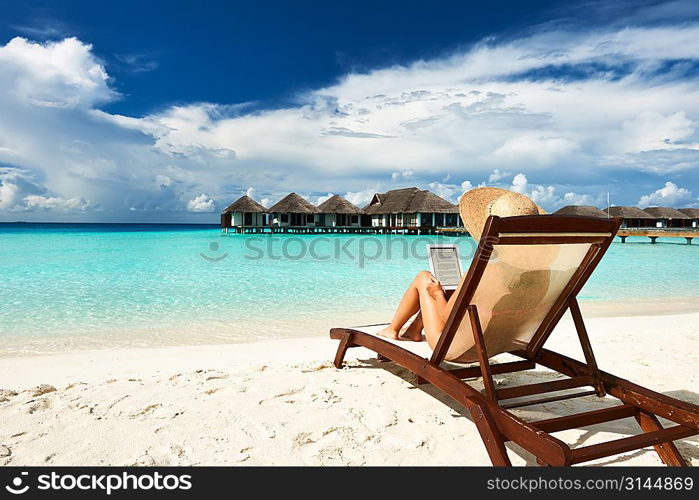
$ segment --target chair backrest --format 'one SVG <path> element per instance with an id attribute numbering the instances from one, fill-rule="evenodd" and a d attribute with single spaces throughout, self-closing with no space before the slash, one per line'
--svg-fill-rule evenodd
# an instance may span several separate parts
<path id="1" fill-rule="evenodd" d="M 476 361 L 477 357 L 474 337 L 466 308 L 472 304 L 477 307 L 488 357 L 511 351 L 526 351 L 528 358 L 536 355 L 564 313 L 570 302 L 585 284 L 613 240 L 622 220 L 571 216 L 540 215 L 502 218 L 491 216 L 486 223 L 480 243 L 463 283 L 458 290 L 453 308 L 433 353 L 432 361 L 438 363 L 445 359 L 451 361 Z"/>

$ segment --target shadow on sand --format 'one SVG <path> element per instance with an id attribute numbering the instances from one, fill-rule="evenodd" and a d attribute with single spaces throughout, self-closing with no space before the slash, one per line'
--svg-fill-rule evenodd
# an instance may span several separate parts
<path id="1" fill-rule="evenodd" d="M 525 408 L 512 410 L 516 416 L 527 422 L 529 422 L 620 405 L 620 400 L 609 396 L 601 398 L 594 395 L 573 399 L 529 406 Z M 415 374 L 391 361 L 383 361 L 376 358 L 356 359 L 362 365 L 351 367 L 362 369 L 383 369 L 411 384 L 410 390 L 420 390 L 428 394 L 450 408 L 456 413 L 455 418 L 464 418 L 473 422 L 469 411 L 431 384 L 415 385 Z M 594 425 L 578 429 L 581 433 L 574 442 L 566 442 L 572 448 L 582 447 L 594 439 L 598 433 L 608 433 L 617 434 L 623 437 L 639 434 L 641 429 L 633 417 Z M 513 374 L 493 375 L 496 386 L 500 387 L 550 381 L 561 378 L 560 374 L 549 371 L 530 371 Z M 699 460 L 699 439 L 695 437 L 674 442 L 686 461 Z M 632 459 L 649 453 L 655 454 L 654 448 L 650 447 L 629 453 L 608 458 L 588 465 L 598 466 L 622 464 Z M 699 394 L 685 389 L 664 392 L 665 395 L 699 405 Z M 536 457 L 512 442 L 507 442 L 506 447 L 524 460 L 527 466 L 537 466 Z M 483 385 L 480 378 L 465 380 L 477 390 L 483 392 Z M 664 428 L 675 423 L 659 418 Z"/>

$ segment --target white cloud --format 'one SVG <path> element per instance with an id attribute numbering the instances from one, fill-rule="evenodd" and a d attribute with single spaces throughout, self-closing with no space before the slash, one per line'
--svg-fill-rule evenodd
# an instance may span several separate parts
<path id="1" fill-rule="evenodd" d="M 0 209 L 7 210 L 11 209 L 21 202 L 24 197 L 31 194 L 41 194 L 45 192 L 46 188 L 37 183 L 26 171 L 15 168 L 0 167 Z"/>
<path id="2" fill-rule="evenodd" d="M 170 220 L 214 220 L 209 213 L 255 185 L 264 206 L 288 191 L 320 193 L 346 191 L 345 198 L 362 207 L 376 191 L 385 191 L 404 179 L 423 188 L 433 179 L 443 179 L 433 187 L 452 199 L 462 190 L 484 183 L 510 185 L 545 205 L 595 202 L 601 189 L 621 192 L 619 202 L 633 203 L 651 179 L 676 180 L 683 174 L 685 190 L 699 190 L 694 173 L 699 169 L 699 83 L 690 70 L 699 63 L 699 23 L 689 18 L 652 27 L 628 24 L 565 31 L 553 23 L 533 28 L 530 35 L 504 41 L 493 37 L 442 58 L 345 75 L 331 86 L 300 93 L 292 107 L 251 111 L 223 103 L 183 103 L 143 117 L 115 115 L 99 109 L 101 104 L 122 97 L 109 86 L 108 71 L 87 42 L 73 38 L 40 44 L 16 37 L 0 49 L 0 164 L 16 170 L 0 183 L 0 219 L 32 195 L 65 202 L 34 200 L 34 206 L 90 212 L 91 207 L 103 207 L 102 217 L 118 217 L 123 213 L 172 215 Z M 645 16 L 639 12 L 632 18 L 639 22 L 660 14 Z M 459 186 L 448 179 L 466 179 L 472 181 Z M 543 183 L 530 185 L 524 172 Z"/>
<path id="3" fill-rule="evenodd" d="M 146 54 L 116 54 L 115 56 L 124 66 L 127 71 L 134 73 L 142 73 L 152 71 L 158 68 L 159 64 L 153 58 Z"/>
<path id="4" fill-rule="evenodd" d="M 20 33 L 41 39 L 52 38 L 65 38 L 69 33 L 69 31 L 65 25 L 55 20 L 44 19 L 33 25 L 12 25 L 11 28 Z"/>
<path id="5" fill-rule="evenodd" d="M 516 165 L 526 162 L 530 165 L 537 166 L 548 166 L 553 165 L 570 157 L 573 152 L 578 148 L 574 140 L 558 136 L 542 136 L 535 133 L 512 137 L 492 153 L 493 158 L 502 163 Z"/>
<path id="6" fill-rule="evenodd" d="M 81 212 L 91 208 L 90 202 L 81 197 L 67 199 L 60 197 L 46 195 L 47 189 L 35 180 L 31 174 L 24 170 L 15 168 L 0 167 L 0 210 L 6 210 L 10 212 L 31 212 L 39 210 L 48 210 L 68 213 Z"/>
<path id="7" fill-rule="evenodd" d="M 401 178 L 405 179 L 406 180 L 410 180 L 414 178 L 415 177 L 415 173 L 413 169 L 405 169 L 407 170 L 400 171 L 396 171 L 392 172 L 391 177 L 392 180 L 395 181 Z"/>
<path id="8" fill-rule="evenodd" d="M 198 196 L 188 201 L 186 207 L 188 211 L 193 212 L 214 212 L 214 201 L 207 194 L 203 193 Z"/>
<path id="9" fill-rule="evenodd" d="M 698 201 L 692 195 L 691 191 L 685 188 L 680 187 L 674 183 L 667 181 L 663 187 L 647 195 L 642 195 L 637 205 L 642 207 L 653 206 L 678 206 L 683 205 L 694 204 Z"/>
<path id="10" fill-rule="evenodd" d="M 497 168 L 493 170 L 493 171 L 488 178 L 488 183 L 495 183 L 499 182 L 499 181 L 511 176 L 512 174 L 508 172 L 500 171 L 501 170 Z"/>
<path id="11" fill-rule="evenodd" d="M 542 205 L 551 205 L 557 202 L 556 189 L 554 186 L 530 185 L 525 174 L 519 173 L 514 176 L 512 183 L 511 190 L 528 196 L 536 203 Z"/>
<path id="12" fill-rule="evenodd" d="M 546 185 L 530 184 L 525 173 L 518 173 L 513 179 L 510 190 L 526 195 L 543 208 L 552 211 L 566 205 L 591 205 L 595 206 L 601 203 L 601 195 L 582 194 L 571 191 L 567 191 L 562 195 L 559 194 L 559 188 L 551 185 Z"/>
<path id="13" fill-rule="evenodd" d="M 61 107 L 87 107 L 112 100 L 118 95 L 108 85 L 108 76 L 103 66 L 91 52 L 91 45 L 85 44 L 74 38 L 67 38 L 59 42 L 35 43 L 17 36 L 0 48 L 0 91 L 12 94 L 19 100 L 42 106 Z"/>
<path id="14" fill-rule="evenodd" d="M 347 192 L 344 196 L 348 201 L 359 207 L 363 207 L 367 205 L 371 200 L 374 194 L 378 192 L 378 188 L 367 188 L 360 191 L 351 192 Z"/>
<path id="15" fill-rule="evenodd" d="M 448 201 L 455 203 L 457 196 L 463 192 L 458 185 L 454 184 L 448 184 L 437 182 L 432 182 L 427 185 L 434 193 Z"/>
<path id="16" fill-rule="evenodd" d="M 695 131 L 695 123 L 687 118 L 685 111 L 680 111 L 667 115 L 651 111 L 643 111 L 636 118 L 622 122 L 622 133 L 624 137 L 622 146 L 624 150 L 634 152 L 654 150 L 664 150 L 684 148 L 699 149 L 698 144 L 682 144 L 683 140 L 691 138 Z"/>
<path id="17" fill-rule="evenodd" d="M 605 204 L 603 200 L 604 194 L 599 195 L 595 196 L 588 194 L 581 194 L 573 192 L 566 192 L 563 196 L 561 205 L 590 205 L 599 207 Z"/>
<path id="18" fill-rule="evenodd" d="M 66 199 L 59 197 L 50 197 L 38 195 L 29 195 L 24 198 L 22 205 L 18 205 L 13 208 L 14 211 L 23 211 L 44 210 L 72 212 L 87 210 L 90 206 L 89 202 L 82 198 L 74 198 Z"/>
<path id="19" fill-rule="evenodd" d="M 328 193 L 327 195 L 321 196 L 318 197 L 315 202 L 316 205 L 319 205 L 323 203 L 329 199 L 333 196 L 334 196 L 334 193 Z"/>
<path id="20" fill-rule="evenodd" d="M 699 106 L 695 101 L 699 88 L 682 78 L 657 84 L 657 77 L 648 75 L 649 67 L 681 57 L 698 57 L 694 50 L 683 45 L 694 35 L 699 35 L 699 25 L 663 29 L 649 28 L 581 34 L 576 32 L 545 32 L 509 43 L 485 42 L 450 58 L 348 75 L 337 84 L 302 96 L 298 107 L 212 120 L 212 105 L 170 111 L 148 119 L 169 127 L 158 143 L 164 150 L 179 151 L 202 145 L 234 151 L 239 158 L 260 161 L 277 161 L 282 158 L 295 164 L 324 172 L 335 172 L 349 167 L 358 173 L 389 171 L 393 180 L 419 178 L 436 171 L 454 173 L 465 164 L 472 174 L 492 172 L 494 183 L 508 175 L 502 168 L 557 169 L 582 163 L 600 171 L 610 168 L 638 169 L 643 166 L 638 154 L 652 150 L 684 147 L 699 156 L 697 145 L 688 141 Z M 517 73 L 561 65 L 574 66 L 578 64 L 591 75 L 572 82 L 542 78 L 517 78 Z M 617 67 L 629 73 L 625 78 L 586 69 L 595 64 Z M 647 126 L 660 116 L 659 130 L 649 130 Z M 184 114 L 188 117 L 184 124 L 172 117 Z M 649 56 L 647 39 L 653 40 L 654 49 Z"/>
<path id="21" fill-rule="evenodd" d="M 173 181 L 169 176 L 160 174 L 156 174 L 155 179 L 157 184 L 163 187 L 168 187 L 172 185 Z"/>
<path id="22" fill-rule="evenodd" d="M 246 191 L 246 195 L 251 198 L 254 199 L 254 196 L 256 191 L 254 187 L 249 187 Z"/>
<path id="23" fill-rule="evenodd" d="M 527 190 L 528 186 L 528 181 L 526 175 L 522 173 L 519 173 L 514 176 L 511 189 L 516 192 L 524 194 Z"/>

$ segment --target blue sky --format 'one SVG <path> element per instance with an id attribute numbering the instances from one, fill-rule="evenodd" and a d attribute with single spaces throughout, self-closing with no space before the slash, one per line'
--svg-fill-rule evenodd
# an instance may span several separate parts
<path id="1" fill-rule="evenodd" d="M 124 94 L 124 98 L 104 106 L 105 110 L 125 114 L 143 115 L 176 103 L 201 101 L 223 103 L 255 102 L 267 107 L 288 103 L 298 91 L 330 85 L 342 74 L 395 64 L 408 64 L 416 59 L 437 57 L 502 30 L 525 28 L 532 20 L 543 19 L 543 12 L 557 2 L 490 2 L 486 8 L 462 1 L 436 2 L 429 8 L 441 11 L 440 15 L 424 15 L 424 2 L 410 1 L 358 2 L 298 1 L 203 1 L 138 1 L 96 2 L 63 0 L 38 2 L 0 2 L 6 22 L 0 28 L 0 40 L 6 41 L 18 35 L 37 40 L 53 40 L 74 36 L 93 45 L 93 53 L 106 63 L 114 88 Z"/>
<path id="2" fill-rule="evenodd" d="M 373 192 L 414 185 L 430 189 L 454 201 L 469 186 L 490 185 L 522 191 L 550 210 L 569 204 L 604 204 L 608 190 L 615 204 L 697 206 L 699 191 L 699 83 L 699 7 L 695 1 L 679 0 L 666 2 L 452 2 L 380 2 L 292 2 L 0 2 L 0 220 L 216 222 L 219 210 L 245 192 L 267 205 L 293 190 L 316 202 L 338 192 L 361 206 Z"/>

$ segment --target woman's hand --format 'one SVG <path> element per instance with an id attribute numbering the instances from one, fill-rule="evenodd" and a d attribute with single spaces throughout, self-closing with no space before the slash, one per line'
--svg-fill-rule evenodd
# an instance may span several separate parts
<path id="1" fill-rule="evenodd" d="M 433 298 L 437 299 L 439 296 L 444 297 L 443 293 L 443 289 L 441 284 L 434 276 L 430 274 L 429 278 L 429 282 L 427 285 L 427 290 Z"/>

